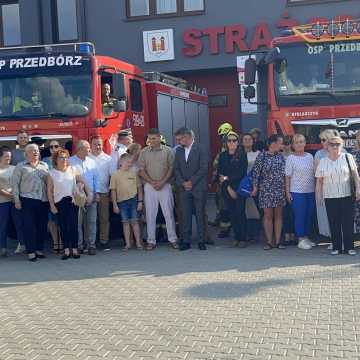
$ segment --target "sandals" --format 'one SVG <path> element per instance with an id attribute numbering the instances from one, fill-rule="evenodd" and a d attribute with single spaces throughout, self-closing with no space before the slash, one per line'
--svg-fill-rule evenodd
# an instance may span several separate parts
<path id="1" fill-rule="evenodd" d="M 179 248 L 179 246 L 177 242 L 172 242 L 174 243 L 170 243 L 171 247 L 176 250 L 180 249 Z"/>
<path id="2" fill-rule="evenodd" d="M 276 248 L 279 249 L 286 249 L 286 246 L 280 243 L 276 245 Z"/>
<path id="3" fill-rule="evenodd" d="M 268 243 L 266 243 L 263 248 L 265 250 L 269 250 L 273 249 L 273 248 L 272 244 Z"/>
<path id="4" fill-rule="evenodd" d="M 155 249 L 156 246 L 153 244 L 148 244 L 146 248 L 147 251 L 151 251 Z"/>

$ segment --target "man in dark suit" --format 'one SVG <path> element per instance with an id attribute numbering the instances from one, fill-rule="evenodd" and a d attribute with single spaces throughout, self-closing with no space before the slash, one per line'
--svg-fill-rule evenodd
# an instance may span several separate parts
<path id="1" fill-rule="evenodd" d="M 174 166 L 174 171 L 176 182 L 179 192 L 180 202 L 182 217 L 182 241 L 180 245 L 180 250 L 186 250 L 190 248 L 191 237 L 192 233 L 192 219 L 193 209 L 195 210 L 195 214 L 197 226 L 198 240 L 198 246 L 200 250 L 206 250 L 205 240 L 206 241 L 205 209 L 207 194 L 208 157 L 203 147 L 195 142 L 193 131 L 185 127 L 178 130 L 175 134 L 180 140 L 180 145 L 176 150 Z"/>

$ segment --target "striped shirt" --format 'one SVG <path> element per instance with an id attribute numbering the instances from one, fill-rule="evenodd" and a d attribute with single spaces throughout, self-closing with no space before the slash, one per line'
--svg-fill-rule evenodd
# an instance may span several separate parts
<path id="1" fill-rule="evenodd" d="M 347 155 L 349 163 L 352 170 L 355 171 L 356 167 L 355 160 L 351 154 L 346 154 L 342 153 L 336 161 L 332 160 L 328 157 L 322 158 L 316 171 L 316 178 L 323 178 L 323 194 L 324 198 L 339 198 L 351 196 L 350 173 L 346 158 Z"/>

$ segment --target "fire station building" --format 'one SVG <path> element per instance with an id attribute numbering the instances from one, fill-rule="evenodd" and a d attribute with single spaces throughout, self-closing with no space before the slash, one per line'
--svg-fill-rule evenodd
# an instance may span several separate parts
<path id="1" fill-rule="evenodd" d="M 0 41 L 2 46 L 30 45 L 63 42 L 88 41 L 95 44 L 97 54 L 113 56 L 137 65 L 145 71 L 158 71 L 185 78 L 190 82 L 204 88 L 209 96 L 211 134 L 216 145 L 216 130 L 222 122 L 230 122 L 237 130 L 246 131 L 254 127 L 266 128 L 265 116 L 260 105 L 249 104 L 242 98 L 241 71 L 248 52 L 260 52 L 268 48 L 273 37 L 278 37 L 285 28 L 322 19 L 333 19 L 344 17 L 360 18 L 360 0 L 254 0 L 250 1 L 234 0 L 26 0 L 12 1 L 0 1 L 0 16 L 1 22 Z M 260 102 L 265 100 L 265 95 L 260 90 L 256 97 Z"/>

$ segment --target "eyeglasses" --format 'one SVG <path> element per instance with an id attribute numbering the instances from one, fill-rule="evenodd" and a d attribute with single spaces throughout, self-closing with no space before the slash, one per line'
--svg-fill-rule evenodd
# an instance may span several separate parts
<path id="1" fill-rule="evenodd" d="M 329 143 L 328 145 L 331 147 L 339 147 L 342 145 L 339 143 Z"/>
<path id="2" fill-rule="evenodd" d="M 58 157 L 59 160 L 68 160 L 68 157 Z"/>
<path id="3" fill-rule="evenodd" d="M 238 139 L 228 139 L 227 142 L 230 143 L 234 143 L 238 142 Z"/>
<path id="4" fill-rule="evenodd" d="M 321 138 L 320 141 L 322 142 L 326 142 L 328 140 L 324 138 Z"/>
<path id="5" fill-rule="evenodd" d="M 50 145 L 50 148 L 53 148 L 51 149 L 55 148 L 55 149 L 59 148 L 59 145 Z"/>

